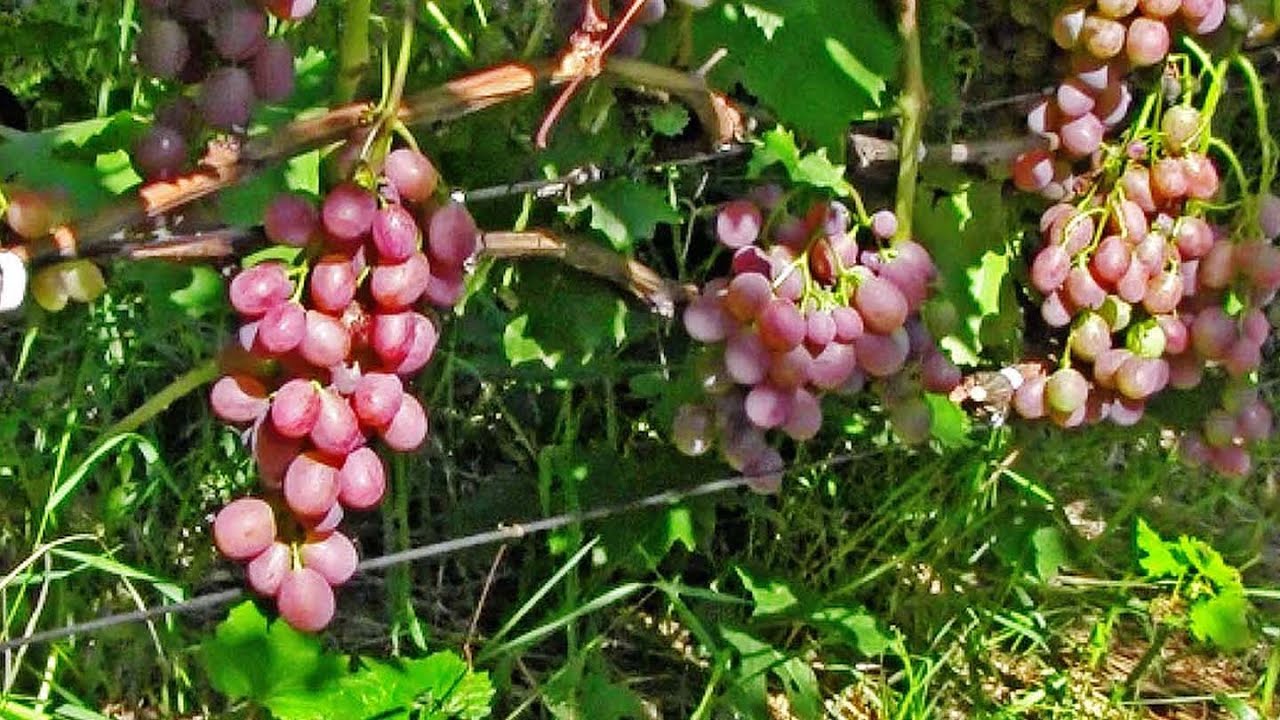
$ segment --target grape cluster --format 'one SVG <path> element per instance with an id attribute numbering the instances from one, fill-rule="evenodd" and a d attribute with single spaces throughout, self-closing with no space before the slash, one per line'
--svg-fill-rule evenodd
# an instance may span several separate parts
<path id="1" fill-rule="evenodd" d="M 1071 75 L 1048 97 L 1039 102 L 1028 114 L 1028 129 L 1045 140 L 1046 147 L 1028 151 L 1017 157 L 1012 168 L 1015 184 L 1024 191 L 1040 193 L 1055 201 L 1075 195 L 1077 182 L 1073 175 L 1073 161 L 1094 155 L 1102 146 L 1106 132 L 1124 122 L 1134 98 L 1125 78 L 1130 69 L 1160 64 L 1169 53 L 1173 30 L 1179 26 L 1194 34 L 1207 34 L 1221 27 L 1226 13 L 1226 0 L 1098 0 L 1072 3 L 1058 13 L 1053 22 L 1053 36 L 1059 47 L 1072 52 L 1070 60 Z"/>
<path id="2" fill-rule="evenodd" d="M 42 268 L 31 277 L 28 285 L 25 266 L 15 262 L 16 258 L 0 250 L 10 267 L 7 279 L 0 286 L 5 288 L 4 297 L 0 301 L 0 312 L 11 311 L 20 306 L 28 290 L 39 306 L 51 312 L 61 311 L 69 302 L 88 303 L 100 296 L 106 289 L 105 279 L 99 267 L 89 260 L 77 259 L 58 263 Z M 38 191 L 22 187 L 10 187 L 4 197 L 4 222 L 21 243 L 28 243 L 45 239 L 66 221 L 66 199 L 58 190 Z"/>
<path id="3" fill-rule="evenodd" d="M 1151 128 L 1133 133 L 1112 173 L 1103 176 L 1077 204 L 1057 203 L 1043 213 L 1040 225 L 1043 241 L 1029 268 L 1031 284 L 1042 294 L 1041 317 L 1052 328 L 1069 328 L 1059 367 L 1030 379 L 1015 392 L 1013 406 L 1021 416 L 1031 419 L 1047 417 L 1064 428 L 1107 419 L 1125 427 L 1142 418 L 1148 400 L 1166 388 L 1189 389 L 1198 386 L 1209 368 L 1221 369 L 1234 383 L 1245 384 L 1261 363 L 1261 351 L 1272 329 L 1263 309 L 1280 289 L 1280 250 L 1268 242 L 1277 222 L 1268 218 L 1258 224 L 1265 236 L 1238 241 L 1204 218 L 1205 203 L 1218 195 L 1218 169 L 1202 151 L 1208 144 L 1208 121 L 1196 107 L 1180 104 L 1167 108 Z M 1236 410 L 1215 412 L 1204 435 L 1208 461 L 1223 474 L 1241 474 L 1249 470 L 1245 443 L 1259 440 L 1259 428 L 1270 428 L 1270 414 L 1262 403 L 1235 401 L 1225 403 Z M 1245 411 L 1239 431 L 1225 432 L 1225 419 Z M 1258 218 L 1274 213 L 1272 200 L 1261 200 Z"/>
<path id="4" fill-rule="evenodd" d="M 319 209 L 303 196 L 283 193 L 272 201 L 263 220 L 267 236 L 277 244 L 305 248 L 300 266 L 265 261 L 240 272 L 230 284 L 230 300 L 243 322 L 225 366 L 230 371 L 212 387 L 213 412 L 225 421 L 250 428 L 247 434 L 266 493 L 263 498 L 239 498 L 218 512 L 213 526 L 216 545 L 227 558 L 245 563 L 249 585 L 263 596 L 275 598 L 281 616 L 296 628 L 313 632 L 326 626 L 335 611 L 332 587 L 347 581 L 357 565 L 355 547 L 337 528 L 346 510 L 369 510 L 379 503 L 387 487 L 383 459 L 367 444 L 374 435 L 390 450 L 409 453 L 424 443 L 428 430 L 427 411 L 405 384 L 433 357 L 439 332 L 431 307 L 450 308 L 463 294 L 465 266 L 478 248 L 478 230 L 467 210 L 456 202 L 436 207 L 431 202 L 439 178 L 429 159 L 414 150 L 399 149 L 388 154 L 376 192 L 349 182 L 331 188 Z"/>
<path id="5" fill-rule="evenodd" d="M 869 380 L 876 380 L 897 433 L 908 441 L 922 441 L 928 436 L 930 415 L 919 386 L 933 392 L 949 392 L 960 380 L 959 371 L 934 343 L 918 317 L 936 271 L 927 250 L 909 239 L 887 244 L 898 228 L 894 213 L 882 210 L 867 221 L 873 239 L 861 249 L 847 209 L 840 202 L 815 202 L 802 217 L 788 214 L 779 189 L 767 187 L 720 207 L 714 225 L 719 243 L 733 251 L 730 276 L 711 281 L 686 309 L 682 320 L 691 337 L 712 347 L 699 359 L 699 380 L 713 400 L 680 408 L 672 428 L 675 445 L 686 454 L 701 455 L 717 443 L 725 460 L 738 471 L 759 477 L 757 490 L 773 491 L 781 480 L 782 456 L 766 441 L 766 431 L 778 429 L 799 442 L 814 437 L 822 425 L 821 397 L 827 392 L 858 393 Z"/>
<path id="6" fill-rule="evenodd" d="M 282 20 L 300 20 L 315 10 L 315 0 L 143 0 L 147 10 L 136 41 L 136 56 L 142 69 L 156 79 L 189 85 L 199 84 L 195 100 L 180 95 L 157 109 L 155 123 L 134 147 L 134 159 L 141 174 L 148 180 L 167 180 L 179 174 L 188 160 L 189 142 L 203 123 L 217 130 L 228 131 L 245 128 L 256 101 L 280 102 L 292 94 L 295 82 L 293 52 L 288 43 L 281 37 L 268 37 L 268 13 Z"/>

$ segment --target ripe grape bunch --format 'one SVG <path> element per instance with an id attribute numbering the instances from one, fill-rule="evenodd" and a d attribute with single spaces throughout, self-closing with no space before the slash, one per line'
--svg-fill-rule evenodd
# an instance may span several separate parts
<path id="1" fill-rule="evenodd" d="M 865 221 L 872 238 L 861 248 L 847 208 L 838 202 L 815 202 L 801 218 L 788 213 L 779 188 L 769 186 L 720 207 L 714 224 L 719 243 L 733 251 L 730 276 L 711 281 L 687 308 L 682 319 L 691 337 L 710 346 L 698 360 L 700 386 L 713 397 L 707 402 L 680 407 L 672 428 L 676 446 L 688 455 L 701 455 L 717 444 L 725 460 L 737 471 L 756 477 L 755 489 L 765 492 L 777 490 L 783 459 L 765 437 L 773 428 L 800 442 L 816 436 L 822 424 L 821 399 L 826 392 L 858 393 L 870 379 L 876 381 L 893 425 L 904 441 L 922 441 L 928 437 L 931 414 L 919 388 L 946 394 L 960 382 L 959 371 L 935 344 L 918 316 L 937 271 L 926 249 L 911 240 L 888 241 L 898 229 L 895 214 L 883 210 Z"/>
<path id="2" fill-rule="evenodd" d="M 263 496 L 235 500 L 220 511 L 212 524 L 216 547 L 231 560 L 246 563 L 247 584 L 264 597 L 274 598 L 282 617 L 297 629 L 314 632 L 326 626 L 336 610 L 332 588 L 345 582 L 357 568 L 354 543 L 337 529 L 346 511 L 368 511 L 380 502 L 386 490 L 386 468 L 369 441 L 376 436 L 389 451 L 410 452 L 422 446 L 428 431 L 427 411 L 406 384 L 432 359 L 438 339 L 438 321 L 429 307 L 450 308 L 463 295 L 465 267 L 477 249 L 479 232 L 467 210 L 456 202 L 436 207 L 432 199 L 439 178 L 428 158 L 412 149 L 396 149 L 386 157 L 382 176 L 374 190 L 349 182 L 332 187 L 319 209 L 303 196 L 282 193 L 271 202 L 264 217 L 265 234 L 275 243 L 304 249 L 297 265 L 266 261 L 239 272 L 230 285 L 230 300 L 243 323 L 210 396 L 213 410 L 222 420 L 244 427 L 262 480 Z"/>
<path id="3" fill-rule="evenodd" d="M 1061 202 L 1044 211 L 1040 226 L 1044 239 L 1031 264 L 1031 283 L 1044 297 L 1040 313 L 1048 326 L 1068 330 L 1058 368 L 1030 379 L 1014 393 L 1014 408 L 1023 418 L 1047 418 L 1066 428 L 1106 419 L 1125 427 L 1141 420 L 1149 400 L 1168 387 L 1185 390 L 1199 386 L 1208 371 L 1227 375 L 1226 408 L 1208 417 L 1202 444 L 1193 444 L 1192 455 L 1200 456 L 1222 475 L 1245 475 L 1250 469 L 1247 445 L 1270 434 L 1270 410 L 1256 398 L 1242 401 L 1272 328 L 1263 310 L 1280 288 L 1280 250 L 1266 241 L 1280 231 L 1270 220 L 1242 230 L 1242 240 L 1204 216 L 1220 188 L 1217 166 L 1205 153 L 1210 141 L 1210 120 L 1185 97 L 1181 103 L 1166 108 L 1151 102 L 1121 147 L 1111 152 L 1098 177 L 1076 204 Z M 1225 417 L 1239 422 L 1228 432 Z"/>
<path id="4" fill-rule="evenodd" d="M 1040 193 L 1052 200 L 1062 200 L 1076 194 L 1075 161 L 1091 157 L 1102 148 L 1106 132 L 1124 123 L 1134 98 L 1125 78 L 1131 69 L 1160 65 L 1170 53 L 1172 35 L 1178 27 L 1198 36 L 1210 33 L 1222 26 L 1226 12 L 1226 0 L 1100 0 L 1068 4 L 1053 20 L 1053 38 L 1060 47 L 1070 52 L 1071 75 L 1048 97 L 1039 102 L 1028 114 L 1028 128 L 1045 141 L 1045 147 L 1024 152 L 1015 160 L 1013 168 L 1015 184 L 1024 191 Z"/>
<path id="5" fill-rule="evenodd" d="M 209 127 L 222 131 L 242 130 L 247 124 L 256 101 L 281 102 L 292 94 L 295 82 L 293 50 L 282 37 L 268 37 L 268 12 L 281 20 L 301 20 L 313 12 L 317 0 L 143 0 L 146 11 L 136 43 L 137 60 L 144 71 L 156 79 L 180 84 L 199 85 L 194 100 L 182 94 L 156 109 L 156 123 L 142 136 L 134 150 L 135 162 L 146 180 L 169 180 L 181 173 L 188 159 L 189 143 L 200 129 L 202 119 Z"/>

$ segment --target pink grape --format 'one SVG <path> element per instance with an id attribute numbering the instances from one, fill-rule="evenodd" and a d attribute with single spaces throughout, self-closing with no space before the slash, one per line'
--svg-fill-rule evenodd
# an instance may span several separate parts
<path id="1" fill-rule="evenodd" d="M 1064 284 L 1071 268 L 1071 260 L 1063 246 L 1054 244 L 1045 246 L 1036 256 L 1031 267 L 1031 277 L 1033 286 L 1042 293 L 1047 295 L 1056 291 Z"/>
<path id="2" fill-rule="evenodd" d="M 1152 190 L 1156 198 L 1162 199 L 1166 202 L 1176 202 L 1187 196 L 1188 190 L 1188 180 L 1182 163 L 1177 158 L 1162 158 L 1153 165 L 1151 171 L 1151 180 Z"/>
<path id="3" fill-rule="evenodd" d="M 1055 17 L 1052 28 L 1052 35 L 1056 43 L 1064 50 L 1070 50 L 1076 47 L 1083 30 L 1087 15 L 1085 8 L 1077 3 L 1065 8 Z"/>
<path id="4" fill-rule="evenodd" d="M 332 506 L 337 500 L 339 492 L 337 477 L 337 468 L 319 451 L 308 451 L 297 456 L 289 465 L 283 481 L 283 491 L 285 500 L 291 511 L 304 518 L 319 518 L 327 514 Z"/>
<path id="5" fill-rule="evenodd" d="M 754 425 L 762 429 L 770 429 L 778 427 L 784 424 L 790 416 L 795 391 L 786 391 L 769 384 L 761 384 L 755 386 L 746 396 L 744 408 L 748 418 Z"/>
<path id="6" fill-rule="evenodd" d="M 432 261 L 439 264 L 442 268 L 460 272 L 466 263 L 477 251 L 480 233 L 473 219 L 463 204 L 452 202 L 436 210 L 430 217 L 427 235 L 427 249 Z"/>
<path id="7" fill-rule="evenodd" d="M 749 322 L 756 319 L 775 298 L 770 280 L 764 275 L 752 273 L 735 276 L 729 283 L 723 299 L 723 307 L 734 317 L 743 322 Z"/>
<path id="8" fill-rule="evenodd" d="M 281 102 L 292 96 L 295 85 L 295 73 L 293 51 L 285 40 L 278 38 L 269 38 L 253 58 L 252 72 L 255 94 L 258 99 L 268 102 Z"/>
<path id="9" fill-rule="evenodd" d="M 1105 60 L 1115 57 L 1124 49 L 1126 35 L 1125 26 L 1117 21 L 1097 16 L 1089 16 L 1084 21 L 1080 36 L 1088 52 L 1093 56 L 1101 60 Z"/>
<path id="10" fill-rule="evenodd" d="M 268 503 L 258 498 L 247 497 L 234 500 L 219 511 L 213 522 L 213 536 L 215 544 L 223 555 L 235 561 L 246 561 L 265 551 L 275 539 L 276 527 L 273 510 Z"/>
<path id="11" fill-rule="evenodd" d="M 382 439 L 392 449 L 399 452 L 412 452 L 418 449 L 425 440 L 428 433 L 428 420 L 425 410 L 417 398 L 411 394 L 404 393 L 400 407 L 390 423 L 380 431 Z"/>
<path id="12" fill-rule="evenodd" d="M 221 377 L 212 387 L 210 397 L 211 406 L 216 416 L 226 422 L 233 424 L 250 423 L 262 416 L 268 410 L 269 402 L 266 398 L 267 392 L 262 383 L 255 378 L 245 375 L 236 374 Z"/>
<path id="13" fill-rule="evenodd" d="M 753 385 L 763 380 L 770 362 L 770 354 L 758 334 L 751 331 L 744 331 L 731 336 L 726 343 L 724 359 L 727 372 L 738 384 Z"/>
<path id="14" fill-rule="evenodd" d="M 1069 79 L 1058 86 L 1056 93 L 1056 100 L 1058 108 L 1065 119 L 1074 119 L 1092 111 L 1097 103 L 1092 93 L 1078 80 Z"/>
<path id="15" fill-rule="evenodd" d="M 466 278 L 462 270 L 458 270 L 447 268 L 433 267 L 422 299 L 436 307 L 443 308 L 451 308 L 459 303 L 466 291 Z"/>
<path id="16" fill-rule="evenodd" d="M 1202 286 L 1212 289 L 1223 289 L 1232 282 L 1236 272 L 1237 254 L 1234 244 L 1229 242 L 1216 242 L 1202 258 L 1199 265 L 1198 280 Z"/>
<path id="17" fill-rule="evenodd" d="M 789 351 L 775 354 L 768 372 L 768 379 L 776 386 L 783 389 L 794 389 L 810 381 L 813 359 L 807 348 L 803 346 L 798 346 Z"/>
<path id="18" fill-rule="evenodd" d="M 1237 431 L 1247 442 L 1261 442 L 1269 439 L 1273 432 L 1273 414 L 1265 402 L 1259 399 L 1255 399 L 1240 409 L 1236 417 Z"/>
<path id="19" fill-rule="evenodd" d="M 1086 114 L 1064 124 L 1060 131 L 1063 148 L 1072 155 L 1079 157 L 1090 155 L 1100 147 L 1104 133 L 1104 127 L 1101 121 L 1095 116 L 1091 114 Z"/>
<path id="20" fill-rule="evenodd" d="M 321 212 L 322 225 L 330 237 L 341 244 L 351 244 L 363 238 L 371 229 L 374 217 L 377 212 L 377 201 L 373 194 L 353 183 L 343 183 L 330 190 L 324 201 Z"/>
<path id="21" fill-rule="evenodd" d="M 938 350 L 927 353 L 921 364 L 921 378 L 924 389 L 929 392 L 942 394 L 949 393 L 957 387 L 963 379 L 960 369 L 944 354 Z"/>
<path id="22" fill-rule="evenodd" d="M 338 498 L 342 505 L 354 510 L 368 510 L 380 503 L 386 491 L 387 486 L 385 468 L 382 460 L 373 449 L 366 446 L 355 450 L 345 458 L 337 476 L 339 487 L 339 494 Z"/>
<path id="23" fill-rule="evenodd" d="M 1273 240 L 1280 236 L 1280 197 L 1265 191 L 1259 198 L 1258 218 L 1261 231 L 1264 239 Z"/>
<path id="24" fill-rule="evenodd" d="M 1132 255 L 1129 245 L 1120 237 L 1116 235 L 1110 235 L 1102 240 L 1090 261 L 1090 269 L 1099 280 L 1113 284 L 1119 281 L 1127 270 L 1131 261 Z"/>
<path id="25" fill-rule="evenodd" d="M 819 389 L 833 391 L 842 387 L 857 370 L 857 358 L 854 348 L 849 344 L 833 343 L 826 346 L 820 353 L 815 356 L 809 368 L 810 381 Z"/>
<path id="26" fill-rule="evenodd" d="M 729 315 L 721 298 L 705 292 L 696 298 L 686 307 L 683 317 L 685 329 L 693 339 L 703 343 L 715 343 L 725 340 L 734 325 L 733 318 Z"/>
<path id="27" fill-rule="evenodd" d="M 310 440 L 319 451 L 335 457 L 344 457 L 365 443 L 365 438 L 360 430 L 358 419 L 348 399 L 325 388 L 319 391 L 320 409 L 309 435 Z"/>
<path id="28" fill-rule="evenodd" d="M 246 578 L 249 585 L 254 591 L 265 597 L 275 597 L 286 574 L 290 571 L 291 555 L 289 546 L 283 542 L 275 541 L 265 550 L 249 561 L 246 567 Z"/>
<path id="29" fill-rule="evenodd" d="M 1087 267 L 1073 267 L 1068 273 L 1065 288 L 1066 299 L 1075 307 L 1082 308 L 1097 309 L 1101 308 L 1107 297 L 1107 293 L 1097 282 Z"/>
<path id="30" fill-rule="evenodd" d="M 1139 4 L 1142 13 L 1151 18 L 1164 18 L 1169 17 L 1178 11 L 1182 4 L 1182 0 L 1140 0 Z"/>
<path id="31" fill-rule="evenodd" d="M 874 377 L 887 377 L 896 373 L 903 367 L 909 354 L 910 346 L 909 338 L 905 329 L 900 327 L 889 335 L 869 333 L 862 335 L 855 343 L 855 350 L 861 366 L 866 373 Z"/>
<path id="32" fill-rule="evenodd" d="M 1071 322 L 1072 312 L 1067 306 L 1060 292 L 1053 292 L 1047 296 L 1041 306 L 1041 317 L 1051 327 L 1065 327 Z"/>
<path id="33" fill-rule="evenodd" d="M 1137 6 L 1137 0 L 1098 0 L 1097 5 L 1097 10 L 1103 15 L 1109 18 L 1116 19 L 1123 19 L 1133 13 Z"/>
<path id="34" fill-rule="evenodd" d="M 869 276 L 863 279 L 854 292 L 853 297 L 853 304 L 861 316 L 869 332 L 885 335 L 891 333 L 905 323 L 909 310 L 907 299 L 897 286 L 881 277 Z"/>
<path id="35" fill-rule="evenodd" d="M 369 276 L 369 291 L 376 303 L 383 309 L 394 311 L 406 309 L 422 297 L 432 279 L 430 266 L 425 254 L 415 251 L 408 259 L 399 263 L 374 265 Z"/>
<path id="36" fill-rule="evenodd" d="M 1130 23 L 1126 39 L 1125 52 L 1128 59 L 1136 67 L 1148 66 L 1161 62 L 1170 50 L 1170 36 L 1168 28 L 1163 22 L 1146 17 L 1137 17 Z"/>
<path id="37" fill-rule="evenodd" d="M 329 254 L 317 260 L 310 273 L 309 293 L 314 306 L 320 311 L 336 315 L 341 313 L 354 299 L 357 287 L 357 274 L 350 259 L 340 254 Z"/>
<path id="38" fill-rule="evenodd" d="M 439 337 L 439 331 L 432 319 L 414 312 L 413 317 L 414 324 L 413 339 L 408 352 L 401 361 L 388 369 L 401 376 L 409 376 L 416 373 L 427 364 L 432 357 L 436 348 Z"/>
<path id="39" fill-rule="evenodd" d="M 1248 475 L 1253 467 L 1251 457 L 1245 449 L 1240 447 L 1230 446 L 1231 447 L 1214 448 L 1210 449 L 1210 462 L 1216 472 L 1229 477 L 1244 477 Z"/>
<path id="40" fill-rule="evenodd" d="M 278 304 L 267 311 L 262 317 L 258 324 L 255 349 L 259 349 L 272 356 L 280 356 L 293 350 L 301 344 L 306 334 L 306 312 L 300 303 L 291 301 Z"/>
<path id="41" fill-rule="evenodd" d="M 403 361 L 413 347 L 417 325 L 413 312 L 407 311 L 396 313 L 379 313 L 374 315 L 370 331 L 370 344 L 374 352 L 386 365 L 397 365 Z"/>
<path id="42" fill-rule="evenodd" d="M 871 228 L 873 235 L 880 239 L 885 240 L 892 238 L 897 232 L 899 224 L 896 214 L 890 210 L 879 210 L 871 216 Z"/>
<path id="43" fill-rule="evenodd" d="M 272 307 L 288 300 L 293 292 L 293 284 L 288 278 L 283 265 L 272 262 L 258 264 L 241 272 L 232 280 L 229 289 L 229 296 L 233 308 L 243 316 L 253 318 L 259 317 Z"/>
<path id="44" fill-rule="evenodd" d="M 309 519 L 302 519 L 302 523 L 310 533 L 323 535 L 335 531 L 341 524 L 345 516 L 345 512 L 340 503 L 335 503 L 323 517 L 317 520 Z"/>
<path id="45" fill-rule="evenodd" d="M 399 377 L 393 374 L 381 373 L 366 373 L 357 382 L 351 397 L 351 404 L 357 417 L 363 425 L 370 427 L 383 427 L 390 423 L 399 409 L 403 392 L 403 385 Z"/>
<path id="46" fill-rule="evenodd" d="M 358 564 L 358 555 L 354 545 L 346 535 L 335 531 L 322 538 L 310 538 L 302 545 L 299 553 L 304 567 L 317 571 L 332 586 L 341 585 L 351 578 Z"/>
<path id="47" fill-rule="evenodd" d="M 199 105 L 206 122 L 212 127 L 222 130 L 229 130 L 246 127 L 249 121 L 255 96 L 253 80 L 247 71 L 238 67 L 222 67 L 212 71 L 202 84 L 199 99 Z"/>
<path id="48" fill-rule="evenodd" d="M 1198 354 L 1205 359 L 1218 360 L 1224 358 L 1237 337 L 1234 321 L 1219 307 L 1212 306 L 1198 313 L 1191 327 L 1192 344 Z"/>
<path id="49" fill-rule="evenodd" d="M 321 574 L 306 567 L 289 571 L 281 583 L 277 596 L 277 607 L 283 619 L 291 626 L 297 630 L 305 632 L 318 632 L 328 625 L 335 613 L 336 603 L 332 588 Z"/>
<path id="50" fill-rule="evenodd" d="M 1209 8 L 1203 17 L 1190 23 L 1192 32 L 1202 35 L 1212 33 L 1221 27 L 1225 19 L 1227 12 L 1226 0 L 1211 0 Z"/>
<path id="51" fill-rule="evenodd" d="M 408 148 L 399 148 L 388 154 L 384 162 L 383 171 L 389 181 L 395 188 L 403 200 L 416 203 L 422 203 L 429 199 L 435 191 L 439 180 L 438 172 L 432 163 L 424 154 Z"/>
<path id="52" fill-rule="evenodd" d="M 787 351 L 799 345 L 805 337 L 806 327 L 803 316 L 792 302 L 776 298 L 763 308 L 758 321 L 759 336 L 765 347 L 775 351 Z"/>
<path id="53" fill-rule="evenodd" d="M 1015 391 L 1012 404 L 1015 411 L 1023 418 L 1032 420 L 1042 418 L 1047 415 L 1045 396 L 1046 377 L 1042 375 L 1026 381 Z"/>
<path id="54" fill-rule="evenodd" d="M 319 391 L 311 381 L 298 378 L 285 382 L 275 393 L 271 405 L 271 421 L 274 428 L 284 437 L 295 439 L 306 437 L 315 425 L 320 413 L 321 405 Z"/>
<path id="55" fill-rule="evenodd" d="M 397 263 L 405 261 L 418 250 L 420 234 L 416 221 L 411 213 L 399 205 L 392 204 L 381 209 L 375 216 L 372 226 L 372 238 L 380 260 L 387 263 Z"/>
<path id="56" fill-rule="evenodd" d="M 759 209 L 754 203 L 748 200 L 735 200 L 722 205 L 717 214 L 715 231 L 717 239 L 725 246 L 731 249 L 735 249 L 755 243 L 763 226 L 763 218 Z"/>
<path id="57" fill-rule="evenodd" d="M 265 211 L 264 220 L 264 228 L 267 236 L 272 242 L 298 247 L 305 247 L 316 236 L 320 225 L 319 214 L 312 202 L 299 194 L 283 193 L 275 196 Z"/>
<path id="58" fill-rule="evenodd" d="M 1145 166 L 1131 164 L 1125 171 L 1121 177 L 1121 184 L 1127 199 L 1136 203 L 1147 213 L 1151 213 L 1157 210 L 1151 187 L 1151 179 L 1149 170 Z"/>
<path id="59" fill-rule="evenodd" d="M 815 395 L 804 389 L 798 389 L 793 395 L 790 415 L 782 429 L 791 438 L 799 442 L 804 442 L 810 440 L 816 436 L 821 428 L 823 415 L 820 402 Z"/>
<path id="60" fill-rule="evenodd" d="M 307 310 L 306 315 L 306 333 L 299 347 L 302 357 L 311 364 L 320 368 L 329 368 L 340 363 L 351 353 L 351 335 L 336 317 L 314 310 Z"/>

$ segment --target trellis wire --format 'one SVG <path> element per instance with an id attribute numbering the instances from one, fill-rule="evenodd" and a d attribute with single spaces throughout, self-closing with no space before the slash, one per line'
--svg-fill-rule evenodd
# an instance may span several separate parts
<path id="1" fill-rule="evenodd" d="M 414 561 L 447 555 L 500 542 L 518 540 L 540 533 L 558 529 L 573 524 L 597 520 L 624 513 L 669 505 L 688 499 L 740 489 L 765 476 L 738 475 L 709 481 L 689 488 L 668 490 L 624 503 L 603 506 L 585 511 L 568 512 L 539 520 L 502 526 L 496 529 L 430 544 L 364 560 L 357 567 L 357 574 L 380 570 Z M 222 606 L 249 594 L 244 588 L 238 587 L 201 595 L 186 601 L 115 614 L 66 626 L 34 633 L 18 638 L 0 641 L 0 652 L 5 652 L 173 614 L 186 614 Z M 830 468 L 845 465 L 865 456 L 865 453 L 843 455 L 797 467 L 796 471 L 806 471 L 822 467 Z"/>

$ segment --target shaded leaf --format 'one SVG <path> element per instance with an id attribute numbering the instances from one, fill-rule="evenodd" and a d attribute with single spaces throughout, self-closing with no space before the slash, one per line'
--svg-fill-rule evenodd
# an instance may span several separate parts
<path id="1" fill-rule="evenodd" d="M 622 180 L 614 180 L 594 189 L 587 199 L 591 212 L 591 227 L 603 233 L 617 251 L 629 251 L 637 240 L 651 240 L 658 223 L 678 223 L 682 217 L 669 205 L 666 193 L 661 189 L 650 185 Z"/>

